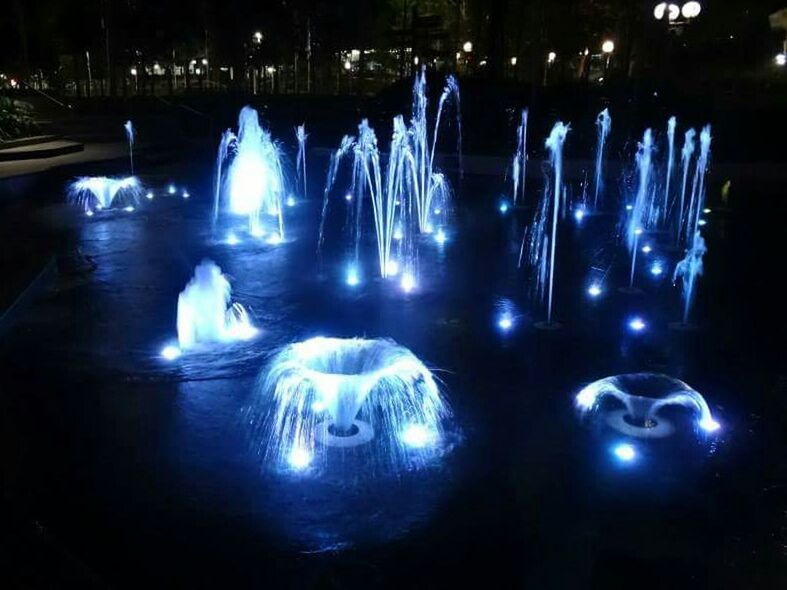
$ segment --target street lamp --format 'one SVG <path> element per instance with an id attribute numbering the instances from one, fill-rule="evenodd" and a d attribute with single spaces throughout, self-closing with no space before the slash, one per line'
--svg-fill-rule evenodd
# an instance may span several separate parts
<path id="1" fill-rule="evenodd" d="M 787 55 L 783 52 L 777 54 L 774 59 L 775 65 L 780 67 L 784 67 L 787 63 Z"/>
<path id="2" fill-rule="evenodd" d="M 680 7 L 675 4 L 665 2 L 661 2 L 654 7 L 653 13 L 656 20 L 661 20 L 665 18 L 670 22 L 676 21 L 680 14 Z"/>
<path id="3" fill-rule="evenodd" d="M 468 40 L 463 45 L 463 51 L 466 53 L 471 53 L 473 50 L 473 46 L 472 42 Z"/>
<path id="4" fill-rule="evenodd" d="M 603 53 L 608 55 L 614 52 L 615 46 L 614 42 L 611 40 L 605 40 L 602 44 L 601 48 Z"/>
<path id="5" fill-rule="evenodd" d="M 547 63 L 550 64 L 554 63 L 556 59 L 557 55 L 554 51 L 550 51 L 548 54 L 547 59 Z"/>
<path id="6" fill-rule="evenodd" d="M 518 57 L 514 56 L 510 58 L 510 65 L 512 66 L 516 66 L 517 64 L 517 58 Z"/>
<path id="7" fill-rule="evenodd" d="M 348 71 L 352 69 L 352 65 L 349 59 L 345 60 L 343 65 L 344 69 Z"/>
<path id="8" fill-rule="evenodd" d="M 260 31 L 256 31 L 253 35 L 253 42 L 256 44 L 261 44 L 263 37 L 262 33 Z"/>
<path id="9" fill-rule="evenodd" d="M 700 14 L 701 10 L 701 6 L 699 2 L 693 0 L 688 2 L 687 2 L 682 6 L 681 11 L 682 16 L 687 19 L 696 18 Z"/>

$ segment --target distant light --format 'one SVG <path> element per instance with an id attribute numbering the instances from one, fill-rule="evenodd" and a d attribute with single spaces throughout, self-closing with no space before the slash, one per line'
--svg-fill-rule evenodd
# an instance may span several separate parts
<path id="1" fill-rule="evenodd" d="M 231 246 L 237 245 L 240 241 L 237 236 L 233 233 L 231 233 L 233 232 L 229 233 L 226 239 L 226 243 Z"/>
<path id="2" fill-rule="evenodd" d="M 584 218 L 585 214 L 585 212 L 584 208 L 578 208 L 574 210 L 574 217 L 577 222 L 581 222 Z"/>
<path id="3" fill-rule="evenodd" d="M 93 211 L 91 210 L 87 210 L 86 212 L 86 216 L 91 217 L 94 215 Z"/>
<path id="4" fill-rule="evenodd" d="M 412 424 L 403 431 L 400 436 L 402 442 L 411 447 L 416 448 L 423 448 L 433 443 L 436 437 L 434 432 L 425 426 L 420 424 Z"/>
<path id="5" fill-rule="evenodd" d="M 400 285 L 402 290 L 406 293 L 410 293 L 415 288 L 416 284 L 415 279 L 411 273 L 407 272 L 402 277 Z"/>
<path id="6" fill-rule="evenodd" d="M 286 204 L 290 207 L 294 207 L 296 203 L 296 201 L 294 197 L 293 196 L 289 196 L 287 199 Z"/>
<path id="7" fill-rule="evenodd" d="M 548 52 L 547 61 L 550 65 L 551 64 L 556 60 L 557 54 L 553 51 Z"/>
<path id="8" fill-rule="evenodd" d="M 652 247 L 651 246 L 646 244 L 641 249 L 642 252 L 646 254 L 650 253 L 652 251 Z"/>
<path id="9" fill-rule="evenodd" d="M 640 332 L 644 330 L 647 326 L 647 325 L 643 319 L 639 317 L 633 317 L 628 323 L 629 328 L 634 332 Z"/>
<path id="10" fill-rule="evenodd" d="M 353 196 L 351 192 L 347 192 L 345 195 L 345 200 L 348 202 L 352 201 Z"/>
<path id="11" fill-rule="evenodd" d="M 471 41 L 465 41 L 463 45 L 463 50 L 465 53 L 469 53 L 473 51 L 473 45 Z"/>
<path id="12" fill-rule="evenodd" d="M 185 189 L 182 193 L 182 197 L 183 199 L 187 199 L 190 197 L 190 193 L 186 190 Z"/>
<path id="13" fill-rule="evenodd" d="M 626 443 L 620 443 L 615 446 L 612 451 L 616 458 L 624 462 L 628 463 L 632 461 L 636 458 L 636 451 L 634 447 L 630 444 Z"/>
<path id="14" fill-rule="evenodd" d="M 148 191 L 146 194 L 146 198 L 149 200 L 151 200 L 154 198 L 154 194 L 152 191 Z"/>
<path id="15" fill-rule="evenodd" d="M 653 13 L 656 20 L 662 20 L 666 16 L 669 22 L 676 20 L 680 15 L 681 10 L 677 5 L 665 2 L 663 2 L 655 6 Z"/>
<path id="16" fill-rule="evenodd" d="M 273 74 L 277 71 L 276 70 L 275 66 L 270 66 L 266 67 L 266 72 L 269 74 Z"/>
<path id="17" fill-rule="evenodd" d="M 277 232 L 272 232 L 268 238 L 267 237 L 266 243 L 270 245 L 277 245 L 281 244 L 283 240 L 282 241 L 281 235 Z"/>
<path id="18" fill-rule="evenodd" d="M 583 53 L 584 56 L 588 56 L 589 54 L 589 48 L 585 48 L 584 52 Z"/>
<path id="19" fill-rule="evenodd" d="M 134 212 L 135 208 L 133 206 L 129 205 L 124 208 L 124 211 L 129 212 L 129 213 Z"/>
<path id="20" fill-rule="evenodd" d="M 389 260 L 386 265 L 386 271 L 387 275 L 392 277 L 397 275 L 399 271 L 399 266 L 396 260 Z"/>
<path id="21" fill-rule="evenodd" d="M 604 41 L 601 47 L 603 53 L 610 54 L 614 51 L 615 47 L 615 43 L 611 40 L 607 40 L 605 41 Z"/>
<path id="22" fill-rule="evenodd" d="M 705 226 L 707 222 L 705 219 L 699 219 L 698 221 L 698 225 L 701 226 Z"/>
<path id="23" fill-rule="evenodd" d="M 699 421 L 698 424 L 704 431 L 709 432 L 715 432 L 720 428 L 720 424 L 711 417 L 707 416 Z"/>
<path id="24" fill-rule="evenodd" d="M 595 282 L 588 287 L 587 292 L 591 298 L 595 298 L 599 297 L 602 293 L 602 289 L 600 285 Z"/>
<path id="25" fill-rule="evenodd" d="M 512 66 L 516 66 L 517 64 L 517 58 L 518 57 L 514 56 L 510 58 L 510 65 Z"/>
<path id="26" fill-rule="evenodd" d="M 659 276 L 664 273 L 663 272 L 663 268 L 660 262 L 655 262 L 651 265 L 650 269 L 650 273 L 654 276 Z"/>
<path id="27" fill-rule="evenodd" d="M 305 449 L 299 448 L 295 448 L 289 453 L 288 462 L 293 469 L 300 470 L 306 469 L 310 464 L 312 460 L 312 456 L 310 452 Z"/>
<path id="28" fill-rule="evenodd" d="M 136 67 L 132 67 L 131 69 L 130 67 L 130 74 L 133 76 L 137 76 L 138 72 Z"/>
<path id="29" fill-rule="evenodd" d="M 683 17 L 689 19 L 697 17 L 701 11 L 701 6 L 699 2 L 693 0 L 686 3 L 682 6 L 681 13 Z"/>
<path id="30" fill-rule="evenodd" d="M 201 63 L 206 66 L 208 65 L 208 61 L 207 58 L 202 58 Z"/>
<path id="31" fill-rule="evenodd" d="M 195 73 L 198 75 L 200 75 L 202 71 L 201 68 L 197 67 L 199 68 L 195 68 Z"/>
<path id="32" fill-rule="evenodd" d="M 419 58 L 420 57 L 416 56 L 413 61 L 416 66 L 419 64 Z"/>
<path id="33" fill-rule="evenodd" d="M 787 54 L 783 53 L 779 53 L 775 56 L 774 60 L 776 65 L 780 67 L 787 65 Z"/>
<path id="34" fill-rule="evenodd" d="M 260 31 L 256 31 L 253 36 L 254 41 L 257 43 L 261 43 L 263 36 L 261 32 Z"/>
<path id="35" fill-rule="evenodd" d="M 446 243 L 447 237 L 442 228 L 440 228 L 435 234 L 434 238 L 437 244 L 442 245 Z"/>
<path id="36" fill-rule="evenodd" d="M 354 287 L 360 284 L 360 279 L 358 271 L 355 267 L 350 267 L 347 272 L 346 280 L 346 284 L 351 287 Z"/>
<path id="37" fill-rule="evenodd" d="M 633 209 L 633 205 L 629 204 L 627 204 L 625 208 L 627 211 L 631 211 Z"/>
<path id="38" fill-rule="evenodd" d="M 499 207 L 499 211 L 504 214 L 508 211 L 509 207 L 508 203 L 504 201 L 500 203 Z"/>
<path id="39" fill-rule="evenodd" d="M 344 63 L 344 69 L 348 71 L 352 69 L 352 65 L 350 61 L 351 60 L 345 60 Z"/>
<path id="40" fill-rule="evenodd" d="M 164 359 L 169 360 L 173 360 L 177 358 L 181 355 L 181 350 L 177 346 L 171 345 L 166 345 L 162 350 L 160 354 Z"/>
<path id="41" fill-rule="evenodd" d="M 174 184 L 170 184 L 168 187 L 168 194 L 173 195 L 176 193 L 176 188 Z"/>

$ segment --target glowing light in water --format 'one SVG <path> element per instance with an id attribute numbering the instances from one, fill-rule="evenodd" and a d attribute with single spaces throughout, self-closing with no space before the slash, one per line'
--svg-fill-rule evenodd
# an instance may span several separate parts
<path id="1" fill-rule="evenodd" d="M 369 473 L 422 467 L 438 455 L 450 412 L 430 371 L 408 350 L 389 340 L 338 339 L 319 337 L 286 346 L 271 360 L 258 381 L 254 401 L 248 412 L 251 436 L 265 464 L 276 469 L 304 469 L 307 465 L 319 472 L 321 468 L 329 468 L 334 458 L 346 461 L 350 458 L 327 452 L 326 447 L 357 448 L 354 456 L 363 462 L 357 467 Z"/>
<path id="2" fill-rule="evenodd" d="M 706 223 L 707 223 L 705 219 L 699 219 L 697 223 L 698 226 L 702 227 L 706 225 Z"/>
<path id="3" fill-rule="evenodd" d="M 637 454 L 635 448 L 631 444 L 625 443 L 619 443 L 613 447 L 612 451 L 616 458 L 623 462 L 627 463 L 631 462 L 636 458 Z"/>
<path id="4" fill-rule="evenodd" d="M 222 136 L 217 156 L 216 187 L 214 198 L 214 223 L 219 211 L 222 198 L 228 211 L 235 215 L 247 217 L 250 231 L 262 225 L 262 215 L 267 214 L 277 221 L 279 235 L 284 237 L 283 209 L 282 204 L 286 190 L 284 178 L 281 149 L 278 143 L 274 142 L 269 132 L 261 127 L 257 112 L 247 105 L 239 112 L 237 136 L 229 129 Z"/>
<path id="5" fill-rule="evenodd" d="M 652 251 L 652 247 L 650 245 L 646 244 L 641 249 L 642 252 L 646 254 L 648 254 Z"/>
<path id="6" fill-rule="evenodd" d="M 353 196 L 351 192 L 347 192 L 345 195 L 345 199 L 347 202 L 351 202 L 353 198 Z"/>
<path id="7" fill-rule="evenodd" d="M 663 268 L 660 262 L 657 261 L 652 264 L 650 268 L 650 272 L 652 275 L 657 277 L 663 274 Z"/>
<path id="8" fill-rule="evenodd" d="M 348 286 L 354 287 L 360 284 L 360 276 L 358 271 L 356 267 L 352 266 L 348 269 L 345 281 Z"/>
<path id="9" fill-rule="evenodd" d="M 68 185 L 68 201 L 76 206 L 81 207 L 84 211 L 106 209 L 119 205 L 124 207 L 138 202 L 143 189 L 138 178 L 132 176 L 121 178 L 99 177 L 79 177 Z"/>
<path id="10" fill-rule="evenodd" d="M 514 321 L 510 314 L 504 311 L 499 318 L 497 324 L 500 329 L 505 332 L 509 331 L 514 325 Z"/>
<path id="11" fill-rule="evenodd" d="M 594 187 L 595 191 L 594 202 L 594 207 L 598 209 L 599 197 L 600 193 L 603 193 L 604 182 L 603 173 L 603 161 L 605 144 L 611 128 L 611 119 L 608 109 L 605 109 L 599 113 L 596 120 L 597 136 L 597 142 L 595 168 L 595 180 Z"/>
<path id="12" fill-rule="evenodd" d="M 393 277 L 397 275 L 399 271 L 399 267 L 398 263 L 394 260 L 389 260 L 387 264 L 387 274 L 389 277 Z"/>
<path id="13" fill-rule="evenodd" d="M 167 345 L 162 349 L 161 354 L 162 357 L 167 360 L 173 360 L 177 358 L 181 355 L 181 349 L 174 345 Z"/>
<path id="14" fill-rule="evenodd" d="M 394 230 L 393 239 L 399 241 L 403 239 L 403 234 L 402 229 L 398 228 Z"/>
<path id="15" fill-rule="evenodd" d="M 267 244 L 272 245 L 278 245 L 282 243 L 282 238 L 278 233 L 274 232 L 268 236 L 268 237 L 266 241 Z"/>
<path id="16" fill-rule="evenodd" d="M 149 200 L 151 200 L 154 198 L 154 194 L 152 191 L 148 191 L 146 194 L 146 198 Z"/>
<path id="17" fill-rule="evenodd" d="M 637 333 L 642 331 L 646 329 L 647 325 L 645 321 L 639 316 L 636 316 L 629 320 L 628 325 L 631 331 Z"/>
<path id="18" fill-rule="evenodd" d="M 592 298 L 598 298 L 602 293 L 602 289 L 600 285 L 596 283 L 589 285 L 587 291 L 588 295 Z"/>
<path id="19" fill-rule="evenodd" d="M 659 414 L 664 407 L 677 406 L 691 410 L 696 427 L 706 434 L 717 432 L 720 428 L 720 424 L 713 416 L 708 405 L 703 396 L 682 381 L 660 374 L 638 373 L 608 377 L 594 382 L 581 389 L 575 399 L 576 406 L 583 414 L 592 412 L 600 414 L 606 419 L 607 425 L 625 435 L 640 438 L 660 438 L 672 435 L 675 429 L 668 417 Z"/>
<path id="20" fill-rule="evenodd" d="M 94 215 L 93 211 L 91 210 L 87 210 L 86 212 L 86 216 L 91 217 Z"/>
<path id="21" fill-rule="evenodd" d="M 227 236 L 226 241 L 227 244 L 231 246 L 237 245 L 240 241 L 238 238 L 234 233 L 230 232 Z"/>
<path id="22" fill-rule="evenodd" d="M 124 208 L 124 212 L 125 211 L 130 213 L 135 211 L 135 209 L 133 206 L 129 205 Z"/>
<path id="23" fill-rule="evenodd" d="M 704 215 L 705 213 L 706 215 L 711 213 L 711 209 L 709 208 L 704 208 L 703 211 Z"/>
<path id="24" fill-rule="evenodd" d="M 575 220 L 579 223 L 581 223 L 585 216 L 585 212 L 584 208 L 581 208 L 581 207 L 574 210 L 574 216 Z"/>
<path id="25" fill-rule="evenodd" d="M 296 203 L 296 201 L 294 197 L 293 196 L 289 196 L 287 199 L 287 206 L 290 207 L 294 207 Z"/>
<path id="26" fill-rule="evenodd" d="M 253 325 L 244 307 L 238 303 L 231 303 L 231 286 L 219 267 L 210 260 L 203 260 L 195 269 L 194 276 L 179 295 L 177 313 L 177 329 L 180 348 L 184 350 L 191 348 L 201 343 L 214 342 L 224 342 L 249 339 L 256 335 L 257 331 Z"/>
<path id="27" fill-rule="evenodd" d="M 402 290 L 406 293 L 410 293 L 414 290 L 416 286 L 416 282 L 414 277 L 409 271 L 403 274 L 400 285 Z"/>
<path id="28" fill-rule="evenodd" d="M 447 241 L 447 237 L 445 233 L 442 228 L 436 232 L 434 238 L 437 244 L 439 245 L 443 245 Z"/>
<path id="29" fill-rule="evenodd" d="M 182 193 L 182 197 L 183 199 L 187 199 L 190 197 L 190 193 L 186 190 L 183 190 Z"/>
<path id="30" fill-rule="evenodd" d="M 509 208 L 509 206 L 507 202 L 504 201 L 499 204 L 498 210 L 499 208 L 500 213 L 504 214 L 508 212 Z"/>
<path id="31" fill-rule="evenodd" d="M 177 190 L 175 186 L 176 185 L 170 184 L 168 187 L 167 192 L 168 190 L 168 194 L 173 195 L 175 194 Z"/>

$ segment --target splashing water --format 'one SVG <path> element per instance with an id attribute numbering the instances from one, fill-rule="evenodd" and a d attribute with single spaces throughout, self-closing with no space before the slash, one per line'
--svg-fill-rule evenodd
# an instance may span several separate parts
<path id="1" fill-rule="evenodd" d="M 666 223 L 669 200 L 670 186 L 672 174 L 674 155 L 674 139 L 677 120 L 675 116 L 671 116 L 668 120 L 667 129 L 667 135 L 668 147 L 664 194 L 663 203 L 661 208 L 662 224 Z"/>
<path id="2" fill-rule="evenodd" d="M 279 145 L 272 140 L 270 133 L 261 127 L 256 110 L 248 106 L 240 110 L 237 136 L 229 129 L 222 135 L 217 156 L 216 188 L 214 198 L 214 225 L 218 215 L 222 198 L 228 211 L 233 214 L 247 217 L 251 234 L 256 236 L 264 233 L 262 225 L 263 214 L 276 219 L 279 241 L 284 239 L 283 202 L 286 189 L 283 170 L 283 156 Z"/>
<path id="3" fill-rule="evenodd" d="M 134 174 L 133 148 L 135 141 L 135 129 L 131 120 L 128 120 L 124 125 L 125 132 L 126 132 L 129 149 L 130 171 L 130 175 L 133 176 Z"/>
<path id="4" fill-rule="evenodd" d="M 612 120 L 607 107 L 598 114 L 596 119 L 597 137 L 596 159 L 595 164 L 594 208 L 598 209 L 599 195 L 603 193 L 604 186 L 603 167 L 604 152 L 606 141 L 611 129 Z"/>
<path id="5" fill-rule="evenodd" d="M 665 375 L 644 373 L 608 377 L 594 382 L 585 387 L 576 395 L 575 402 L 576 406 L 582 413 L 601 412 L 604 416 L 608 425 L 623 434 L 640 438 L 659 438 L 669 436 L 674 433 L 674 427 L 667 418 L 659 415 L 660 410 L 669 406 L 685 407 L 693 412 L 696 426 L 705 433 L 713 433 L 720 428 L 703 396 L 683 382 Z M 603 400 L 610 398 L 623 405 L 623 409 L 614 410 L 604 407 Z"/>
<path id="6" fill-rule="evenodd" d="M 634 203 L 630 212 L 626 232 L 626 238 L 631 254 L 630 288 L 633 288 L 639 237 L 644 232 L 643 228 L 648 224 L 653 208 L 653 198 L 654 194 L 652 184 L 652 153 L 653 149 L 652 130 L 648 128 L 644 133 L 642 142 L 638 144 L 638 150 L 636 156 L 636 163 L 638 175 L 638 184 Z"/>
<path id="7" fill-rule="evenodd" d="M 142 193 L 143 188 L 138 178 L 133 176 L 121 178 L 99 177 L 80 177 L 70 183 L 68 187 L 68 201 L 80 207 L 87 213 L 92 214 L 95 210 L 106 209 L 116 206 L 124 208 L 137 205 Z"/>
<path id="8" fill-rule="evenodd" d="M 696 235 L 700 222 L 700 217 L 704 208 L 705 196 L 705 177 L 709 163 L 711 139 L 711 129 L 710 125 L 706 125 L 702 130 L 700 134 L 700 150 L 697 158 L 692 185 L 691 196 L 689 202 L 689 208 L 687 214 L 685 233 L 687 240 Z"/>
<path id="9" fill-rule="evenodd" d="M 524 204 L 525 196 L 526 168 L 527 160 L 527 137 L 528 109 L 522 109 L 520 125 L 517 129 L 517 147 L 513 157 L 512 164 L 513 192 L 512 201 L 515 205 L 520 202 Z"/>
<path id="10" fill-rule="evenodd" d="M 306 170 L 306 143 L 308 136 L 306 132 L 305 124 L 296 127 L 296 137 L 298 144 L 298 151 L 296 163 L 296 173 L 297 177 L 302 184 L 300 188 L 302 193 L 302 198 L 307 199 L 308 197 Z"/>
<path id="11" fill-rule="evenodd" d="M 677 212 L 676 235 L 676 242 L 680 243 L 683 231 L 685 220 L 685 199 L 691 160 L 693 154 L 695 150 L 695 141 L 696 131 L 690 128 L 685 132 L 684 139 L 684 143 L 681 152 L 682 176 L 679 205 Z"/>
<path id="12" fill-rule="evenodd" d="M 552 306 L 554 282 L 554 272 L 557 231 L 558 211 L 563 184 L 562 179 L 563 147 L 570 126 L 558 121 L 554 126 L 545 144 L 550 153 L 550 162 L 554 171 L 552 226 L 550 237 L 549 274 L 547 313 L 547 324 L 552 324 Z"/>
<path id="13" fill-rule="evenodd" d="M 694 235 L 692 246 L 688 249 L 684 258 L 677 263 L 673 276 L 673 284 L 677 281 L 679 276 L 682 280 L 683 313 L 682 320 L 683 325 L 687 325 L 690 311 L 694 297 L 697 277 L 702 275 L 703 269 L 703 257 L 707 250 L 704 239 L 698 230 Z"/>
<path id="14" fill-rule="evenodd" d="M 354 146 L 355 138 L 349 135 L 345 135 L 342 139 L 339 146 L 331 155 L 323 195 L 323 199 L 319 229 L 317 251 L 320 252 L 324 241 L 324 230 L 328 211 L 329 199 L 332 190 L 335 183 L 340 163 L 343 158 Z"/>
<path id="15" fill-rule="evenodd" d="M 177 313 L 177 330 L 179 346 L 184 350 L 192 348 L 201 343 L 222 342 L 250 339 L 257 333 L 244 307 L 238 303 L 231 303 L 231 287 L 229 281 L 215 262 L 205 259 L 197 266 L 193 277 L 179 295 Z"/>
<path id="16" fill-rule="evenodd" d="M 317 337 L 287 346 L 273 358 L 258 380 L 255 399 L 248 415 L 252 440 L 265 465 L 278 470 L 312 472 L 340 465 L 358 455 L 364 460 L 361 467 L 365 472 L 390 471 L 422 467 L 439 454 L 450 409 L 442 397 L 432 374 L 410 351 L 390 340 L 341 339 Z"/>

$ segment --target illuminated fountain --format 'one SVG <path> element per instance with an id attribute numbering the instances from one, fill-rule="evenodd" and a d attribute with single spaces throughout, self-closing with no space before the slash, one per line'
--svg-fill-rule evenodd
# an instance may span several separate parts
<path id="1" fill-rule="evenodd" d="M 274 357 L 261 375 L 256 388 L 256 396 L 248 415 L 254 446 L 265 464 L 277 470 L 314 471 L 339 465 L 355 456 L 363 457 L 365 471 L 396 471 L 420 467 L 441 453 L 446 422 L 450 416 L 450 411 L 429 369 L 407 349 L 389 340 L 342 339 L 317 337 L 287 346 Z"/>
<path id="2" fill-rule="evenodd" d="M 702 130 L 700 134 L 700 148 L 695 167 L 690 197 L 686 216 L 684 233 L 687 241 L 694 240 L 699 226 L 702 225 L 701 219 L 701 215 L 704 209 L 705 195 L 705 178 L 709 163 L 711 139 L 711 129 L 710 125 L 706 125 Z"/>
<path id="3" fill-rule="evenodd" d="M 197 348 L 201 345 L 213 343 L 225 343 L 240 340 L 247 340 L 255 336 L 257 332 L 245 308 L 240 303 L 231 303 L 231 285 L 216 263 L 204 259 L 195 269 L 195 274 L 178 297 L 177 324 L 178 346 L 168 345 L 162 351 L 161 355 L 170 360 L 179 356 L 182 351 Z"/>
<path id="4" fill-rule="evenodd" d="M 674 156 L 674 138 L 677 121 L 675 116 L 671 116 L 668 120 L 667 129 L 667 140 L 668 144 L 667 161 L 664 189 L 664 195 L 661 208 L 660 207 L 662 224 L 666 223 L 669 205 L 669 198 L 672 173 Z"/>
<path id="5" fill-rule="evenodd" d="M 604 108 L 598 115 L 596 120 L 597 136 L 596 161 L 595 160 L 594 208 L 598 208 L 599 195 L 603 192 L 604 185 L 603 170 L 603 164 L 604 152 L 607 138 L 610 132 L 612 121 L 608 109 Z"/>
<path id="6" fill-rule="evenodd" d="M 247 106 L 240 110 L 238 122 L 238 134 L 229 129 L 222 135 L 217 155 L 214 202 L 214 225 L 217 219 L 222 203 L 229 213 L 247 218 L 249 231 L 252 236 L 260 237 L 267 233 L 262 223 L 266 217 L 275 220 L 276 229 L 268 241 L 274 244 L 284 239 L 283 205 L 286 188 L 283 169 L 283 157 L 279 144 L 273 141 L 269 132 L 260 126 L 258 115 L 253 108 Z"/>
<path id="7" fill-rule="evenodd" d="M 528 109 L 522 109 L 520 124 L 517 129 L 517 147 L 512 160 L 513 197 L 511 201 L 515 204 L 524 204 L 525 196 L 526 171 L 527 157 L 527 137 Z"/>
<path id="8" fill-rule="evenodd" d="M 685 133 L 684 138 L 684 142 L 681 153 L 682 177 L 680 195 L 676 217 L 676 242 L 680 243 L 682 235 L 685 218 L 686 193 L 688 182 L 689 172 L 692 156 L 695 150 L 695 141 L 696 131 L 690 128 Z"/>
<path id="9" fill-rule="evenodd" d="M 641 439 L 655 439 L 669 437 L 675 433 L 676 425 L 672 420 L 677 417 L 664 411 L 671 407 L 684 408 L 691 412 L 696 430 L 706 436 L 719 430 L 720 425 L 713 416 L 703 396 L 682 381 L 661 374 L 637 373 L 608 377 L 594 382 L 586 386 L 576 395 L 575 404 L 583 414 L 594 413 L 599 415 L 610 428 L 625 436 Z"/>
<path id="10" fill-rule="evenodd" d="M 629 212 L 629 216 L 626 228 L 626 241 L 631 254 L 630 281 L 627 289 L 621 289 L 625 292 L 638 292 L 634 287 L 634 282 L 639 241 L 644 229 L 654 217 L 654 201 L 655 191 L 652 181 L 652 162 L 653 142 L 651 129 L 647 129 L 644 133 L 642 142 L 638 144 L 638 148 L 636 156 L 636 162 L 638 181 L 634 202 Z"/>
<path id="11" fill-rule="evenodd" d="M 89 216 L 98 210 L 114 208 L 132 209 L 136 206 L 143 192 L 143 188 L 138 178 L 133 176 L 120 178 L 102 177 L 80 177 L 70 183 L 67 190 L 69 202 L 83 209 Z"/>
<path id="12" fill-rule="evenodd" d="M 308 197 L 306 171 L 306 143 L 308 136 L 305 128 L 305 124 L 296 127 L 296 137 L 298 144 L 298 150 L 296 162 L 296 176 L 301 184 L 300 189 L 302 198 L 307 199 Z"/>
<path id="13" fill-rule="evenodd" d="M 131 120 L 128 120 L 124 125 L 125 132 L 126 132 L 129 149 L 130 173 L 132 177 L 134 174 L 133 148 L 135 141 L 135 129 Z"/>
<path id="14" fill-rule="evenodd" d="M 673 283 L 677 281 L 679 276 L 682 280 L 682 288 L 683 308 L 682 321 L 680 327 L 688 327 L 689 313 L 694 299 L 697 277 L 701 275 L 703 271 L 703 257 L 707 250 L 704 240 L 698 230 L 694 235 L 692 246 L 688 249 L 684 258 L 677 263 L 673 276 Z M 676 327 L 672 323 L 670 327 Z"/>

